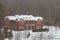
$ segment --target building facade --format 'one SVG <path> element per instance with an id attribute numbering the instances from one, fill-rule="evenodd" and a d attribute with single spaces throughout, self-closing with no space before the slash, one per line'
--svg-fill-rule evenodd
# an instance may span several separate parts
<path id="1" fill-rule="evenodd" d="M 43 27 L 44 23 L 43 19 L 44 20 L 42 17 L 36 17 L 32 15 L 15 15 L 13 16 L 7 16 L 4 18 L 4 22 L 5 22 L 4 28 L 10 29 L 14 30 L 12 29 L 19 30 L 33 30 L 38 29 Z"/>

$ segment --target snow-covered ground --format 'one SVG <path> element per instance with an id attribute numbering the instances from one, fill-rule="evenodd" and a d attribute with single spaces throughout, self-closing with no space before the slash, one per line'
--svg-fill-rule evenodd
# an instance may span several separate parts
<path id="1" fill-rule="evenodd" d="M 45 26 L 42 28 L 49 28 L 49 31 L 47 32 L 32 32 L 32 30 L 28 30 L 20 31 L 12 31 L 13 35 L 13 38 L 9 39 L 11 40 L 60 40 L 60 27 L 52 26 Z M 31 36 L 27 37 L 29 33 L 31 34 L 29 35 Z M 5 40 L 9 40 L 7 37 Z"/>

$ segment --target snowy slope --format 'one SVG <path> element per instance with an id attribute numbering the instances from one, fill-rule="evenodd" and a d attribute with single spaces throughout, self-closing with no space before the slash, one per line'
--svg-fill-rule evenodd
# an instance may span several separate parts
<path id="1" fill-rule="evenodd" d="M 20 31 L 12 31 L 13 35 L 13 36 L 12 40 L 51 40 L 49 39 L 54 40 L 60 40 L 60 28 L 59 27 L 51 26 L 44 26 L 45 28 L 49 28 L 49 31 L 47 32 L 32 32 L 32 30 L 28 30 Z M 30 32 L 30 35 L 27 39 L 27 36 Z M 7 40 L 9 39 L 4 39 Z"/>

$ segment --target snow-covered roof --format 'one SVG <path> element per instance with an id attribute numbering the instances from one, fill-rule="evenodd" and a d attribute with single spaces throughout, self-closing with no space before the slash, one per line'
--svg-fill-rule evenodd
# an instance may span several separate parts
<path id="1" fill-rule="evenodd" d="M 13 16 L 7 16 L 4 18 L 8 18 L 10 20 L 16 20 L 16 18 L 18 22 L 19 21 L 22 19 L 23 20 L 33 20 L 37 21 L 38 19 L 42 21 L 44 19 L 41 17 L 36 17 L 32 15 L 15 15 Z"/>

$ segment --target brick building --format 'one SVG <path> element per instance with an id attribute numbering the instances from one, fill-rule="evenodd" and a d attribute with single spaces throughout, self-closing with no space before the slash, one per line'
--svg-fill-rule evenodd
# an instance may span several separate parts
<path id="1" fill-rule="evenodd" d="M 26 30 L 29 29 L 27 30 L 34 29 L 38 29 L 43 27 L 44 23 L 43 22 L 43 18 L 41 17 L 37 17 L 36 15 L 36 17 L 32 15 L 16 15 L 12 16 L 7 16 L 4 18 L 4 22 L 5 22 L 4 28 L 11 29 L 22 30 Z"/>

